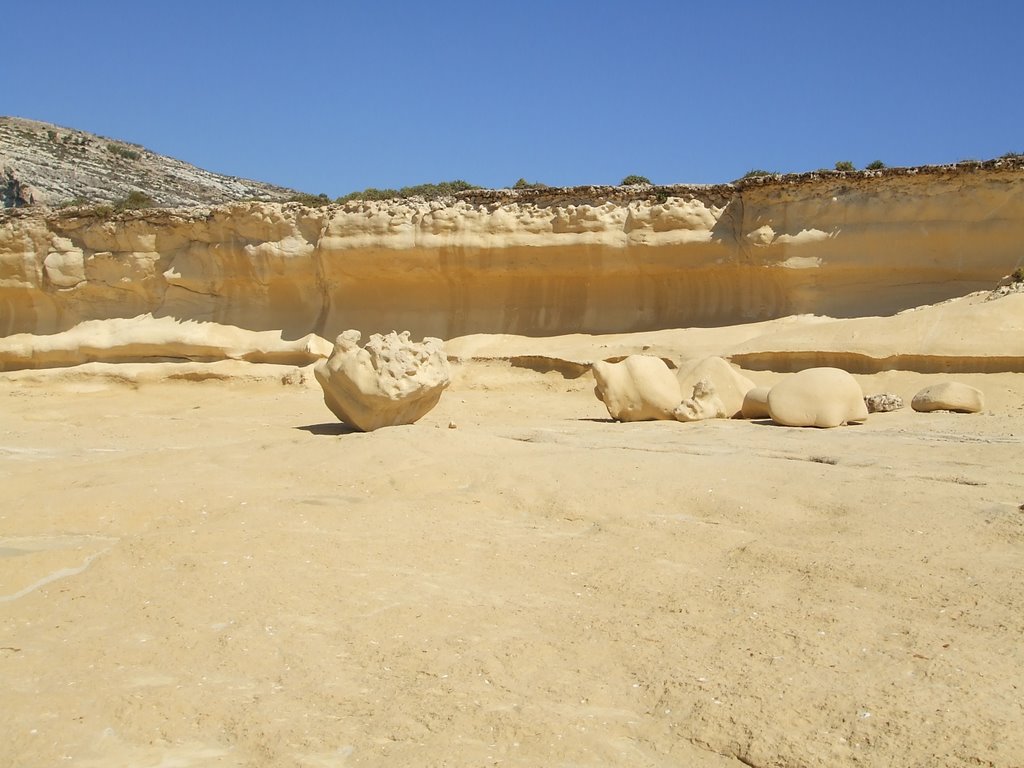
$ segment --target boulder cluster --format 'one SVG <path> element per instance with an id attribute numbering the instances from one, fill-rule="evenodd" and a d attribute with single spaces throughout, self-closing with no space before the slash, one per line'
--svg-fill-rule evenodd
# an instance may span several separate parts
<path id="1" fill-rule="evenodd" d="M 771 387 L 758 387 L 723 358 L 709 357 L 676 373 L 661 358 L 644 355 L 632 355 L 618 361 L 602 361 L 594 364 L 595 394 L 606 406 L 611 417 L 619 422 L 662 419 L 686 422 L 717 418 L 769 419 L 783 426 L 829 428 L 864 422 L 870 413 L 895 411 L 903 407 L 903 399 L 888 392 L 865 397 L 857 380 L 847 371 L 832 367 L 809 368 L 787 376 Z M 912 408 L 920 412 L 943 410 L 975 414 L 984 408 L 984 398 L 979 390 L 959 382 L 943 382 L 923 389 L 913 398 Z"/>
<path id="2" fill-rule="evenodd" d="M 596 396 L 604 403 L 612 419 L 622 422 L 665 420 L 689 422 L 711 419 L 769 419 L 782 426 L 830 428 L 864 422 L 870 413 L 890 412 L 904 407 L 902 398 L 889 392 L 865 396 L 857 380 L 847 371 L 833 367 L 809 368 L 786 376 L 771 387 L 758 386 L 722 357 L 708 357 L 680 370 L 673 370 L 664 359 L 650 355 L 631 355 L 615 361 L 599 361 L 592 365 Z M 331 355 L 316 365 L 314 373 L 322 388 L 326 405 L 340 420 L 361 431 L 416 422 L 437 404 L 451 377 L 441 339 L 428 337 L 419 343 L 411 342 L 409 332 L 373 335 L 363 348 L 359 346 L 360 331 L 348 330 L 337 337 Z M 912 409 L 921 412 L 941 410 L 975 414 L 985 408 L 982 392 L 961 382 L 946 381 L 922 389 L 912 399 Z"/>

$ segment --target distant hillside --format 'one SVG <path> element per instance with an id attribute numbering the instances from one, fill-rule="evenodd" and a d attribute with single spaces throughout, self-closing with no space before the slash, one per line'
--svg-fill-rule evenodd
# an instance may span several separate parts
<path id="1" fill-rule="evenodd" d="M 217 204 L 244 199 L 276 201 L 295 195 L 296 191 L 260 182 L 212 173 L 179 160 L 154 153 L 140 146 L 42 122 L 12 117 L 0 117 L 0 193 L 3 208 L 43 205 L 55 207 L 72 203 L 113 203 L 131 197 L 136 200 L 151 200 L 153 205 L 170 207 Z"/>

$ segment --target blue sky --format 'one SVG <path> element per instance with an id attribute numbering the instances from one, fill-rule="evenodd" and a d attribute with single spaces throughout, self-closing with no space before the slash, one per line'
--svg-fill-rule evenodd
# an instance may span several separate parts
<path id="1" fill-rule="evenodd" d="M 5 73 L 0 85 L 0 114 L 33 118 L 131 141 L 220 173 L 253 178 L 334 197 L 364 187 L 392 187 L 459 178 L 484 186 L 509 186 L 521 177 L 554 185 L 618 183 L 626 174 L 643 174 L 658 183 L 731 181 L 754 167 L 782 172 L 810 170 L 848 159 L 860 167 L 878 158 L 891 166 L 939 163 L 1024 151 L 1023 2 L 897 2 L 724 2 L 564 0 L 381 2 L 176 0 L 169 2 L 6 2 L 3 12 Z"/>

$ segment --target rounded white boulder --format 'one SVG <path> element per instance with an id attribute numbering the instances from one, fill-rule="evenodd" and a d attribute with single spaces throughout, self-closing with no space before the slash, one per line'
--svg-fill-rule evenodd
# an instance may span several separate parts
<path id="1" fill-rule="evenodd" d="M 849 373 L 839 368 L 809 368 L 791 375 L 772 387 L 768 394 L 768 408 L 772 420 L 786 426 L 831 428 L 854 422 L 864 421 L 869 416 L 861 387 Z"/>
<path id="2" fill-rule="evenodd" d="M 929 412 L 943 410 L 965 413 L 976 413 L 984 410 L 984 394 L 976 388 L 960 382 L 948 381 L 926 387 L 916 394 L 911 403 L 913 410 L 920 412 Z"/>

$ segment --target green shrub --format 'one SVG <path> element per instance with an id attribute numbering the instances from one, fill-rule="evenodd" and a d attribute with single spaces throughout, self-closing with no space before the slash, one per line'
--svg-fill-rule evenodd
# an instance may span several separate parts
<path id="1" fill-rule="evenodd" d="M 836 171 L 851 172 L 856 170 L 854 164 L 850 161 L 845 160 L 836 162 L 834 167 Z"/>
<path id="2" fill-rule="evenodd" d="M 386 200 L 400 197 L 397 189 L 386 189 L 368 188 L 364 190 L 352 192 L 340 197 L 336 198 L 336 202 L 341 203 L 357 200 L 365 200 L 369 201 L 378 200 Z"/>
<path id="3" fill-rule="evenodd" d="M 449 197 L 458 192 L 476 188 L 475 186 L 463 180 L 454 180 L 435 183 L 429 183 L 404 187 L 399 190 L 399 196 L 403 198 L 418 197 L 423 197 L 429 200 L 434 200 L 444 197 Z"/>
<path id="4" fill-rule="evenodd" d="M 369 188 L 359 191 L 352 192 L 337 198 L 336 202 L 341 203 L 358 200 L 371 201 L 376 201 L 392 199 L 407 199 L 413 197 L 422 197 L 428 200 L 433 200 L 451 196 L 458 192 L 478 188 L 465 180 L 453 180 L 409 186 L 398 189 L 387 188 L 383 189 Z"/>
<path id="5" fill-rule="evenodd" d="M 103 219 L 109 219 L 115 212 L 115 208 L 109 204 L 98 204 L 100 205 L 86 206 L 81 205 L 75 206 L 78 214 L 85 216 L 91 216 Z"/>
<path id="6" fill-rule="evenodd" d="M 141 157 L 141 153 L 112 143 L 107 143 L 106 148 L 110 153 L 128 160 L 137 160 Z"/>
<path id="7" fill-rule="evenodd" d="M 1024 283 L 1024 267 L 1019 267 L 1011 273 L 1010 278 L 1013 283 Z"/>
<path id="8" fill-rule="evenodd" d="M 767 170 L 759 169 L 752 169 L 743 175 L 743 179 L 753 178 L 767 176 L 772 176 L 776 175 L 776 172 Z"/>
<path id="9" fill-rule="evenodd" d="M 865 167 L 869 170 L 880 170 L 885 168 L 886 166 L 884 162 L 880 160 L 876 160 L 871 162 Z"/>
<path id="10" fill-rule="evenodd" d="M 540 182 L 529 182 L 524 178 L 520 178 L 514 183 L 513 188 L 516 189 L 544 189 L 549 188 L 547 184 Z"/>
<path id="11" fill-rule="evenodd" d="M 134 190 L 126 196 L 115 201 L 113 204 L 114 209 L 119 211 L 143 209 L 154 207 L 155 203 L 154 199 L 146 193 L 136 190 Z"/>
<path id="12" fill-rule="evenodd" d="M 633 174 L 626 177 L 619 183 L 624 186 L 631 185 L 650 185 L 651 181 L 647 177 Z"/>
<path id="13" fill-rule="evenodd" d="M 330 198 L 325 194 L 321 193 L 316 195 L 307 193 L 298 193 L 284 200 L 287 202 L 292 202 L 299 203 L 308 207 L 322 207 L 331 203 Z"/>
<path id="14" fill-rule="evenodd" d="M 80 215 L 91 216 L 103 219 L 107 219 L 118 213 L 131 210 L 140 210 L 154 207 L 158 204 L 151 196 L 144 192 L 136 190 L 123 197 L 117 199 L 110 203 L 103 203 L 90 206 L 85 198 L 77 197 L 61 204 L 59 208 L 77 208 Z"/>
<path id="15" fill-rule="evenodd" d="M 79 207 L 87 205 L 89 202 L 86 198 L 80 196 L 61 202 L 58 206 L 58 208 L 62 208 Z"/>

